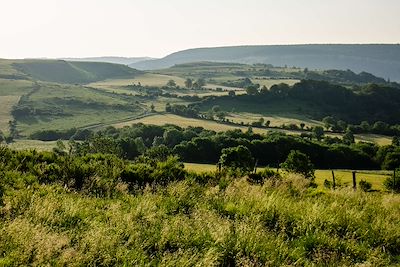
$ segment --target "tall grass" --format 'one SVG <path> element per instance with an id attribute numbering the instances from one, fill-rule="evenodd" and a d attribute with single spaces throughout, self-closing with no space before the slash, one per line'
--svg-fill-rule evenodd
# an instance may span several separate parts
<path id="1" fill-rule="evenodd" d="M 400 264 L 400 196 L 391 194 L 355 192 L 347 189 L 325 192 L 310 188 L 307 181 L 295 175 L 290 175 L 279 181 L 267 182 L 262 186 L 250 184 L 246 179 L 228 179 L 227 186 L 221 186 L 217 183 L 201 185 L 193 181 L 185 180 L 171 183 L 165 186 L 149 186 L 135 193 L 129 193 L 121 182 L 116 188 L 116 193 L 109 197 L 96 197 L 92 195 L 74 191 L 57 184 L 49 185 L 32 184 L 28 187 L 16 187 L 5 192 L 1 208 L 0 231 L 0 266 L 30 265 L 101 266 L 123 265 L 200 266 L 280 266 L 284 265 L 303 266 L 321 265 L 340 266 L 358 265 L 369 266 L 383 266 Z"/>

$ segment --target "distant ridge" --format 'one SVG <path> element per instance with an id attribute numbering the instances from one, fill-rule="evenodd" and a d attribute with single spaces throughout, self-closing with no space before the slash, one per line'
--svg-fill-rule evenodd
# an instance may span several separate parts
<path id="1" fill-rule="evenodd" d="M 230 62 L 253 64 L 256 63 L 262 63 L 271 64 L 277 66 L 282 66 L 286 65 L 290 66 L 305 67 L 312 69 L 339 69 L 343 70 L 348 69 L 357 72 L 365 71 L 384 78 L 390 78 L 391 80 L 400 81 L 400 44 L 306 44 L 304 45 L 272 45 L 250 46 L 239 46 L 189 49 L 177 52 L 160 59 L 147 60 L 134 63 L 129 65 L 134 68 L 144 70 L 150 70 L 166 68 L 178 64 L 203 61 Z"/>
<path id="2" fill-rule="evenodd" d="M 60 58 L 60 60 L 72 61 L 89 62 L 103 62 L 117 64 L 127 65 L 139 62 L 142 61 L 151 60 L 154 58 L 148 57 L 124 57 L 110 56 L 106 56 L 104 57 L 94 57 L 74 58 Z"/>
<path id="3" fill-rule="evenodd" d="M 0 78 L 15 79 L 29 79 L 52 82 L 63 83 L 88 83 L 108 79 L 133 77 L 143 72 L 131 68 L 125 65 L 100 62 L 73 62 L 61 60 L 40 60 L 36 59 L 30 60 L 12 60 L 0 59 Z"/>

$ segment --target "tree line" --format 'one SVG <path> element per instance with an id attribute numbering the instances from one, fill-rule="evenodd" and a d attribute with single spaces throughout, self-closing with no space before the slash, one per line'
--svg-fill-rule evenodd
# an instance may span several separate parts
<path id="1" fill-rule="evenodd" d="M 69 137 L 72 141 L 71 146 L 81 155 L 96 153 L 114 154 L 126 159 L 134 159 L 139 156 L 148 153 L 161 156 L 165 158 L 170 155 L 178 155 L 184 162 L 205 163 L 218 163 L 223 149 L 240 146 L 246 147 L 251 153 L 252 157 L 258 161 L 259 165 L 277 167 L 284 161 L 292 150 L 297 150 L 308 155 L 315 167 L 325 169 L 330 168 L 341 169 L 393 169 L 400 166 L 400 148 L 398 140 L 394 137 L 393 144 L 386 146 L 379 146 L 372 143 L 366 143 L 362 142 L 356 143 L 328 137 L 318 140 L 317 138 L 311 139 L 304 136 L 294 136 L 276 132 L 271 132 L 267 134 L 255 134 L 250 127 L 245 133 L 240 130 L 232 130 L 218 133 L 198 127 L 181 128 L 173 125 L 158 126 L 152 125 L 137 124 L 119 129 L 111 127 L 95 132 L 87 130 L 68 131 L 69 135 L 65 135 L 65 140 Z M 45 137 L 49 139 L 49 131 L 45 131 Z M 60 133 L 58 133 L 53 137 L 58 138 Z M 82 140 L 78 142 L 73 140 Z"/>

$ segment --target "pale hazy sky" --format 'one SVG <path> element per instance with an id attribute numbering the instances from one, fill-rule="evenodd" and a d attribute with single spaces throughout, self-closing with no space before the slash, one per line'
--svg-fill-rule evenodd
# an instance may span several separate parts
<path id="1" fill-rule="evenodd" d="M 268 44 L 329 43 L 400 43 L 400 0 L 145 0 L 0 0 L 0 58 L 46 57 L 76 57 L 114 55 L 119 56 L 145 56 L 160 57 L 176 51 L 189 48 L 234 45 Z"/>

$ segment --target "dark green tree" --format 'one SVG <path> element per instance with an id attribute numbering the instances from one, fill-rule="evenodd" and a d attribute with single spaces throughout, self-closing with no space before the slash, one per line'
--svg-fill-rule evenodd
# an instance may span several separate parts
<path id="1" fill-rule="evenodd" d="M 305 178 L 313 180 L 315 177 L 314 172 L 314 166 L 307 155 L 297 150 L 292 150 L 289 154 L 285 162 L 281 164 L 281 168 L 289 172 L 297 173 L 302 174 Z"/>
<path id="2" fill-rule="evenodd" d="M 247 86 L 246 89 L 246 93 L 249 95 L 255 95 L 259 93 L 258 89 L 259 87 L 259 85 L 257 84 L 252 84 L 254 85 Z"/>
<path id="3" fill-rule="evenodd" d="M 392 139 L 392 145 L 395 146 L 400 146 L 400 137 L 396 136 L 395 135 Z"/>
<path id="4" fill-rule="evenodd" d="M 218 111 L 220 112 L 216 112 L 216 117 L 221 121 L 223 121 L 225 119 L 226 115 L 227 114 L 223 111 Z"/>
<path id="5" fill-rule="evenodd" d="M 322 122 L 323 122 L 326 129 L 329 130 L 335 128 L 337 124 L 337 122 L 332 116 L 328 116 L 324 118 L 323 118 Z"/>
<path id="6" fill-rule="evenodd" d="M 173 147 L 178 144 L 183 140 L 183 135 L 182 131 L 175 129 L 171 129 L 166 131 L 165 131 L 163 136 L 164 138 L 164 144 L 165 144 L 169 147 Z"/>
<path id="7" fill-rule="evenodd" d="M 185 87 L 189 89 L 191 89 L 193 86 L 193 80 L 189 78 L 188 77 L 185 81 Z"/>
<path id="8" fill-rule="evenodd" d="M 388 152 L 385 156 L 384 160 L 382 164 L 382 168 L 388 170 L 393 170 L 400 167 L 400 151 L 395 151 L 391 152 Z"/>
<path id="9" fill-rule="evenodd" d="M 221 154 L 219 162 L 221 163 L 224 168 L 229 169 L 238 170 L 244 173 L 248 173 L 252 171 L 254 167 L 254 159 L 249 149 L 242 145 L 238 145 L 240 146 L 234 147 L 226 148 L 222 150 L 222 154 Z"/>
<path id="10" fill-rule="evenodd" d="M 313 134 L 315 138 L 319 141 L 321 140 L 324 135 L 324 131 L 323 127 L 319 126 L 315 126 L 313 129 Z"/>
<path id="11" fill-rule="evenodd" d="M 345 144 L 351 144 L 355 143 L 355 140 L 354 135 L 352 131 L 348 129 L 343 136 L 342 139 Z"/>
<path id="12" fill-rule="evenodd" d="M 262 94 L 266 94 L 270 91 L 269 90 L 265 85 L 263 85 L 260 90 L 260 93 Z"/>
<path id="13" fill-rule="evenodd" d="M 176 87 L 176 82 L 175 81 L 171 79 L 171 80 L 168 81 L 166 85 L 168 87 Z"/>

